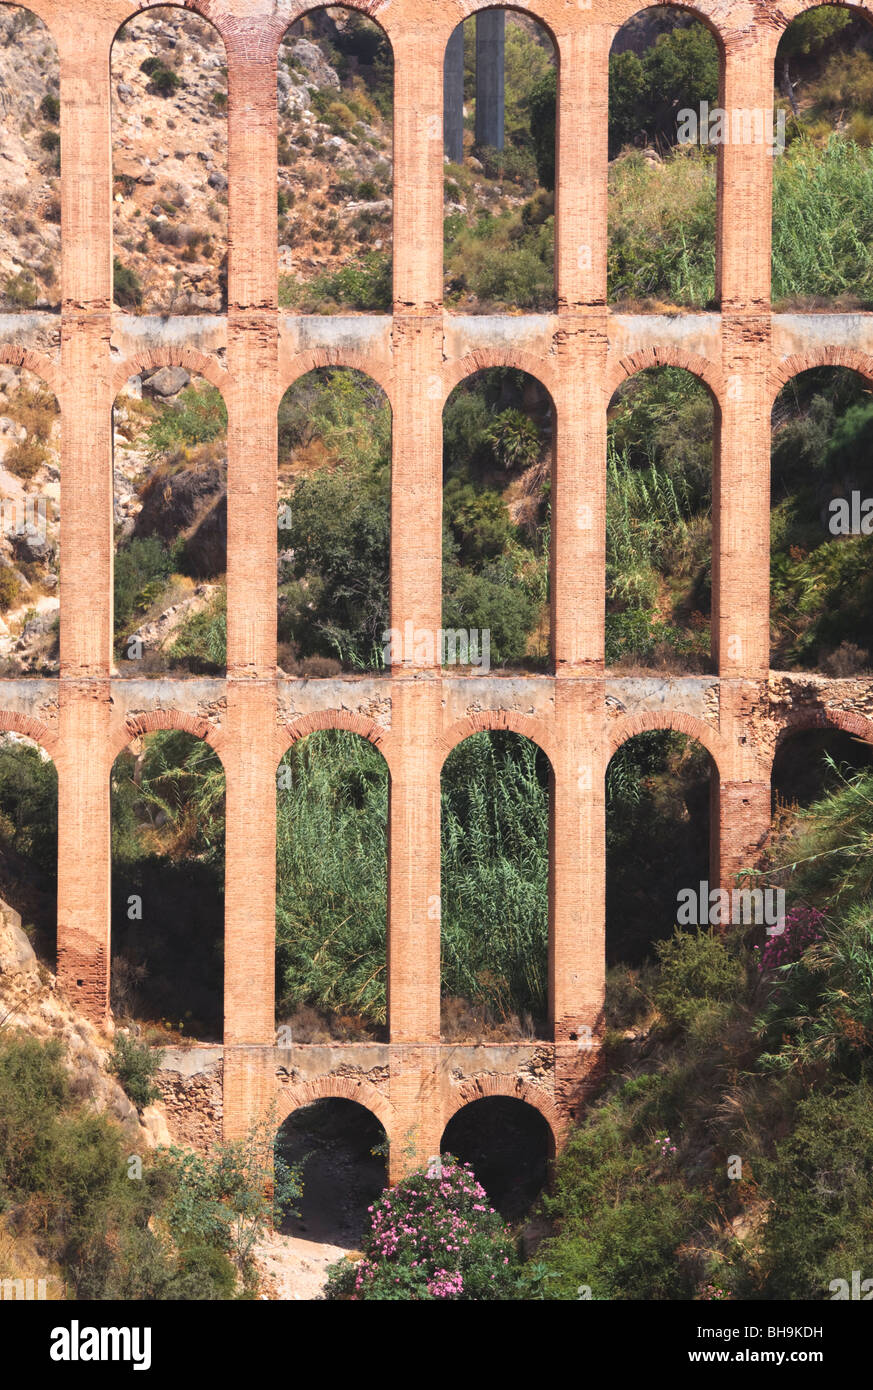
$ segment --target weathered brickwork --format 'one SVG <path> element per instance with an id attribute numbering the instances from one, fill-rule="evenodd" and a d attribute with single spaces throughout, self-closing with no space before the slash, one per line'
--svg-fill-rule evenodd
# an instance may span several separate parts
<path id="1" fill-rule="evenodd" d="M 0 360 L 29 367 L 57 393 L 62 413 L 63 522 L 60 679 L 1 682 L 0 725 L 40 739 L 59 771 L 59 970 L 67 994 L 97 1021 L 107 1018 L 110 909 L 109 772 L 127 740 L 151 728 L 181 727 L 207 739 L 222 758 L 227 778 L 224 1132 L 234 1136 L 278 1097 L 289 1107 L 321 1094 L 354 1094 L 378 1112 L 394 1142 L 391 1169 L 437 1149 L 444 1124 L 459 1106 L 481 1095 L 513 1094 L 541 1108 L 557 1140 L 582 1101 L 596 1055 L 579 1044 L 601 1034 L 604 979 L 604 769 L 615 748 L 642 729 L 676 728 L 702 741 L 715 764 L 712 881 L 748 861 L 768 832 L 770 763 L 780 735 L 822 722 L 869 736 L 873 685 L 768 672 L 770 403 L 784 380 L 810 366 L 842 363 L 873 382 L 873 318 L 868 315 L 772 315 L 769 307 L 772 157 L 766 144 L 726 145 L 720 150 L 717 266 L 720 312 L 668 317 L 612 314 L 606 306 L 608 54 L 616 29 L 640 7 L 634 0 L 540 0 L 524 9 L 548 27 L 560 58 L 555 314 L 493 318 L 449 316 L 442 306 L 444 50 L 455 24 L 480 7 L 471 0 L 367 0 L 357 5 L 382 23 L 394 48 L 394 314 L 359 318 L 288 317 L 277 306 L 276 174 L 276 54 L 285 27 L 311 6 L 286 0 L 200 0 L 190 6 L 215 24 L 226 46 L 229 75 L 229 312 L 216 318 L 143 320 L 112 312 L 110 50 L 114 34 L 140 7 L 126 0 L 33 0 L 61 53 L 62 318 L 0 319 Z M 360 367 L 384 387 L 393 409 L 391 625 L 438 630 L 441 616 L 441 413 L 455 384 L 484 366 L 516 366 L 536 376 L 552 395 L 556 420 L 553 483 L 552 676 L 470 680 L 407 668 L 379 678 L 300 682 L 276 678 L 277 406 L 286 387 L 315 366 Z M 354 729 L 380 746 L 391 771 L 389 933 L 390 1043 L 354 1074 L 332 1067 L 297 1082 L 280 1073 L 274 1042 L 275 767 L 291 741 L 324 726 Z M 550 955 L 550 1066 L 531 1072 L 530 1048 L 465 1050 L 461 1080 L 439 1040 L 439 927 L 427 907 L 440 890 L 439 781 L 443 758 L 469 732 L 496 727 L 515 729 L 540 743 L 553 765 Z M 121 384 L 144 366 L 181 364 L 217 385 L 229 409 L 227 680 L 130 681 L 112 674 L 112 402 Z M 706 382 L 716 406 L 713 646 L 718 675 L 643 682 L 606 676 L 604 669 L 606 410 L 612 392 L 630 374 L 664 362 L 686 368 Z M 805 7 L 796 1 L 703 0 L 684 6 L 707 22 L 722 47 L 724 108 L 770 108 L 775 50 L 782 30 Z"/>

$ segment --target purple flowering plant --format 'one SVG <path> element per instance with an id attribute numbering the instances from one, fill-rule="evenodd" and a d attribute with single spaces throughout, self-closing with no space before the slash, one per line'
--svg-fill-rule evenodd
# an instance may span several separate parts
<path id="1" fill-rule="evenodd" d="M 329 1299 L 362 1300 L 497 1300 L 514 1298 L 520 1265 L 512 1234 L 490 1202 L 470 1166 L 447 1156 L 423 1170 L 414 1172 L 386 1191 L 369 1209 L 369 1226 L 362 1243 L 363 1257 L 356 1261 L 342 1260 L 330 1270 L 326 1294 Z"/>

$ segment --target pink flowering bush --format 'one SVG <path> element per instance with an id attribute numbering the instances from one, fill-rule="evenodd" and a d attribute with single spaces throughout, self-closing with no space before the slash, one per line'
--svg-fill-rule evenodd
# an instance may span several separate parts
<path id="1" fill-rule="evenodd" d="M 798 961 L 809 946 L 820 940 L 823 935 L 824 914 L 816 908 L 799 905 L 786 915 L 783 932 L 768 937 L 763 946 L 754 948 L 758 956 L 758 968 L 761 973 Z"/>
<path id="2" fill-rule="evenodd" d="M 370 1225 L 362 1243 L 363 1257 L 355 1263 L 344 1259 L 330 1269 L 326 1295 L 328 1299 L 367 1300 L 496 1300 L 517 1298 L 516 1287 L 520 1264 L 510 1231 L 491 1204 L 469 1165 L 449 1157 L 407 1177 L 370 1207 Z"/>

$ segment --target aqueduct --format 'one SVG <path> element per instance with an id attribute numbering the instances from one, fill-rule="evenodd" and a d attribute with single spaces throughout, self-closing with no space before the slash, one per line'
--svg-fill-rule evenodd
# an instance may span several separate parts
<path id="1" fill-rule="evenodd" d="M 357 0 L 386 29 L 395 57 L 393 314 L 356 317 L 298 316 L 277 307 L 277 49 L 287 25 L 313 6 L 294 0 L 195 0 L 188 7 L 213 22 L 226 46 L 229 81 L 229 262 L 227 315 L 158 319 L 113 312 L 110 48 L 118 28 L 138 10 L 129 0 L 32 0 L 59 47 L 61 70 L 62 313 L 3 317 L 0 356 L 42 375 L 61 402 L 64 497 L 59 678 L 2 680 L 0 726 L 28 733 L 50 749 L 59 771 L 58 971 L 63 989 L 98 1025 L 109 1019 L 110 767 L 120 747 L 146 730 L 178 726 L 207 739 L 221 756 L 227 781 L 224 1043 L 177 1060 L 177 1088 L 199 1075 L 202 1131 L 236 1135 L 275 1100 L 281 1116 L 321 1095 L 359 1099 L 381 1118 L 392 1144 L 392 1172 L 438 1149 L 441 1132 L 460 1105 L 491 1095 L 514 1096 L 538 1107 L 558 1142 L 589 1091 L 603 1029 L 605 871 L 604 770 L 622 740 L 647 729 L 674 728 L 703 742 L 714 760 L 711 881 L 723 881 L 755 855 L 770 826 L 770 766 L 779 738 L 795 728 L 832 724 L 864 737 L 872 733 L 873 681 L 771 672 L 768 633 L 770 408 L 785 378 L 812 365 L 847 364 L 873 381 L 873 318 L 868 314 L 772 314 L 770 303 L 771 148 L 765 143 L 721 146 L 718 173 L 717 313 L 625 315 L 606 308 L 608 54 L 617 28 L 639 9 L 639 0 L 544 0 L 524 9 L 547 26 L 560 59 L 555 314 L 466 318 L 443 312 L 443 108 L 446 47 L 458 23 L 481 7 L 471 0 Z M 441 409 L 452 387 L 473 369 L 504 362 L 536 375 L 554 399 L 552 675 L 462 677 L 409 664 L 380 676 L 288 680 L 276 674 L 277 406 L 287 386 L 317 364 L 362 367 L 385 388 L 393 413 L 391 626 L 437 631 L 441 627 Z M 149 363 L 188 365 L 221 389 L 229 414 L 227 678 L 133 679 L 112 670 L 112 402 L 122 380 Z M 276 1048 L 274 1026 L 275 781 L 277 762 L 291 741 L 318 727 L 347 727 L 377 742 L 390 768 L 388 1042 Z M 460 1047 L 440 1043 L 439 806 L 441 762 L 466 731 L 501 727 L 527 734 L 546 751 L 553 770 L 548 1037 L 531 1043 Z M 613 390 L 629 374 L 662 363 L 685 367 L 705 381 L 716 402 L 712 676 L 618 677 L 604 669 L 606 410 Z M 685 7 L 708 23 L 722 49 L 722 107 L 771 109 L 775 45 L 802 4 L 704 0 Z"/>

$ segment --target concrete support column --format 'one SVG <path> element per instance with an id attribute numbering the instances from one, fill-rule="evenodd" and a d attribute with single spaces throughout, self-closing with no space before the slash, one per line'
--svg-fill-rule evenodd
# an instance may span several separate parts
<path id="1" fill-rule="evenodd" d="M 559 46 L 560 60 L 556 134 L 556 187 L 555 266 L 558 313 L 572 313 L 583 306 L 605 306 L 607 290 L 608 55 L 613 31 L 607 26 L 591 24 L 561 36 Z"/>
<path id="2" fill-rule="evenodd" d="M 504 149 L 505 105 L 504 87 L 505 79 L 505 9 L 489 9 L 476 13 L 476 143 L 500 150 Z"/>
<path id="3" fill-rule="evenodd" d="M 443 115 L 444 155 L 455 164 L 463 161 L 464 108 L 464 30 L 462 22 L 453 31 L 446 48 L 444 62 L 444 100 Z"/>
<path id="4" fill-rule="evenodd" d="M 394 36 L 394 234 L 393 238 L 394 314 L 432 314 L 441 310 L 443 289 L 443 107 L 444 39 L 425 30 Z"/>

